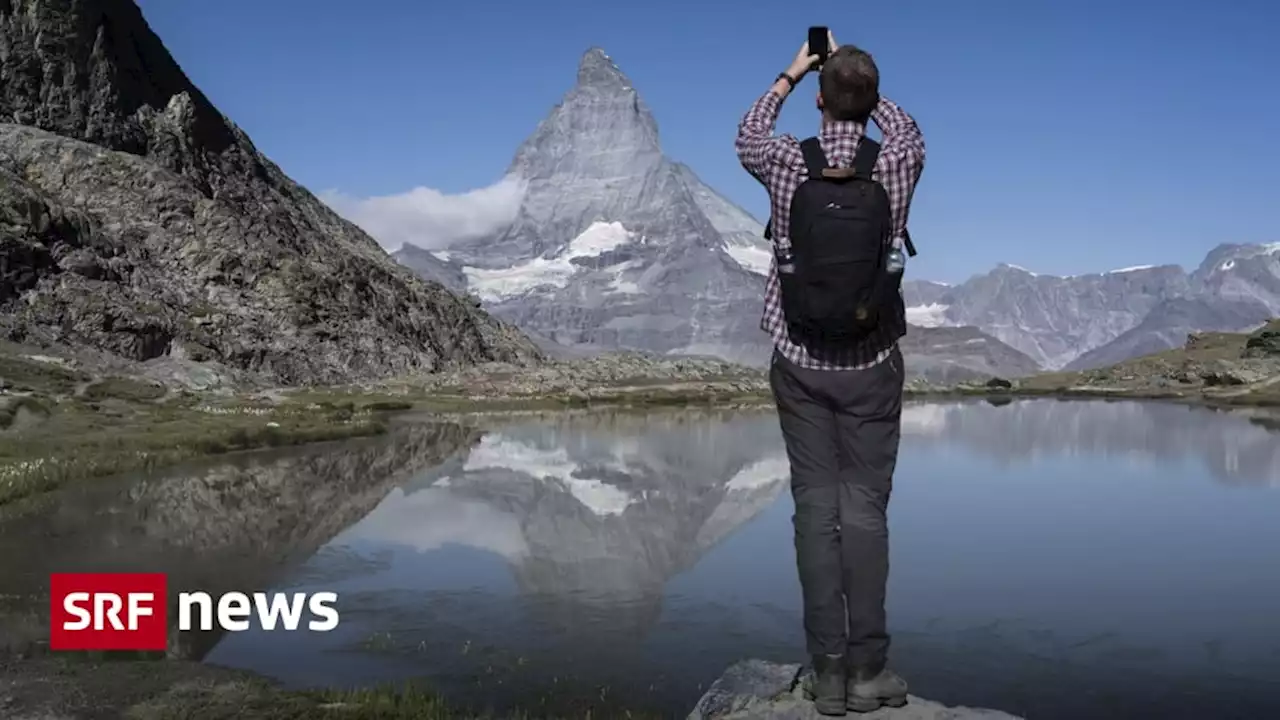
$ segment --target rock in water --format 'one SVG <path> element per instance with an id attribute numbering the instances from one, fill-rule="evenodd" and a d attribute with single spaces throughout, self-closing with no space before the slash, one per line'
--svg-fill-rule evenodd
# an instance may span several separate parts
<path id="1" fill-rule="evenodd" d="M 287 177 L 188 80 L 131 0 L 0 0 L 0 119 L 17 124 L 0 124 L 0 339 L 90 347 L 140 362 L 161 357 L 215 361 L 285 383 L 334 383 L 485 361 L 530 362 L 542 354 L 525 336 L 437 284 L 425 282 L 386 256 L 373 240 Z"/>
<path id="2" fill-rule="evenodd" d="M 804 699 L 799 683 L 801 666 L 776 664 L 757 660 L 747 660 L 730 667 L 706 692 L 689 715 L 687 720 L 819 720 L 824 717 L 814 710 L 811 702 Z M 910 695 L 907 706 L 896 709 L 883 708 L 872 713 L 849 716 L 877 720 L 1021 720 L 1015 716 L 999 711 L 959 707 L 951 708 Z"/>
<path id="3" fill-rule="evenodd" d="M 496 236 L 474 240 L 433 253 L 409 246 L 396 253 L 397 259 L 422 275 L 477 294 L 494 313 L 555 345 L 596 350 L 635 350 L 677 355 L 704 355 L 755 366 L 767 364 L 772 342 L 760 328 L 765 278 L 772 258 L 761 222 L 702 182 L 690 168 L 664 156 L 656 122 L 630 81 L 601 49 L 590 49 L 581 59 L 575 85 L 519 148 L 508 174 L 527 188 L 514 224 Z M 940 350 L 938 360 L 908 358 L 908 371 L 937 376 L 936 367 L 964 377 L 1035 372 L 1037 364 L 1008 347 L 968 348 L 960 355 L 932 340 L 933 329 L 920 329 L 916 351 Z M 726 127 L 723 139 L 727 145 L 735 128 Z M 1015 359 L 992 367 L 991 359 Z"/>

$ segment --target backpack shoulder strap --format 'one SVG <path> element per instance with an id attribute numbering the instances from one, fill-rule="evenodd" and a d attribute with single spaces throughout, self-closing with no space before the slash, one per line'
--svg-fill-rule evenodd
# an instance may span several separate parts
<path id="1" fill-rule="evenodd" d="M 881 148 L 880 144 L 865 135 L 860 141 L 856 150 L 854 162 L 855 177 L 870 180 Z"/>
<path id="2" fill-rule="evenodd" d="M 828 166 L 828 162 L 822 149 L 819 138 L 815 137 L 810 137 L 801 142 L 800 145 L 810 177 L 816 179 L 823 179 L 823 172 Z"/>

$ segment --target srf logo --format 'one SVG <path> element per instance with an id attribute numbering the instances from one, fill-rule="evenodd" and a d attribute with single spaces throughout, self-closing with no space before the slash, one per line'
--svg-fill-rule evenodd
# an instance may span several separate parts
<path id="1" fill-rule="evenodd" d="M 167 646 L 167 591 L 166 576 L 161 573 L 138 573 L 80 574 L 61 573 L 50 575 L 51 620 L 50 625 L 50 650 L 165 650 Z"/>

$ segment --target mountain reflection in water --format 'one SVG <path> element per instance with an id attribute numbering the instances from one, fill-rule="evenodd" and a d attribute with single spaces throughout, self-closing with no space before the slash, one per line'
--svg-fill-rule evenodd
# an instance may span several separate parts
<path id="1" fill-rule="evenodd" d="M 647 415 L 554 415 L 489 421 L 481 430 L 446 424 L 403 429 L 391 438 L 239 460 L 158 478 L 67 493 L 58 505 L 0 528 L 0 586 L 30 584 L 49 570 L 144 568 L 172 572 L 172 588 L 335 590 L 343 625 L 332 633 L 242 633 L 185 638 L 179 653 L 259 671 L 296 686 L 370 684 L 425 676 L 456 699 L 502 708 L 559 693 L 675 713 L 686 709 L 725 666 L 747 656 L 795 662 L 803 653 L 784 452 L 774 415 L 767 412 L 682 411 Z M 1159 708 L 1162 718 L 1279 708 L 1280 576 L 1275 572 L 1280 536 L 1280 437 L 1243 417 L 1170 404 L 1034 400 L 997 407 L 985 403 L 911 404 L 903 412 L 904 437 L 891 512 L 894 561 L 889 601 L 895 660 L 920 694 L 949 703 L 998 707 L 1034 717 L 1125 717 Z M 37 536 L 47 553 L 21 552 Z"/>

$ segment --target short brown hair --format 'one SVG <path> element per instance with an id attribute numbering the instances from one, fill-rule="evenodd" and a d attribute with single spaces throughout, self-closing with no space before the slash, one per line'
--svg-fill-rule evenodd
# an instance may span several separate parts
<path id="1" fill-rule="evenodd" d="M 828 57 L 820 71 L 819 86 L 825 112 L 832 120 L 866 122 L 879 101 L 879 75 L 877 66 L 870 54 L 852 45 L 845 45 L 840 47 Z"/>

